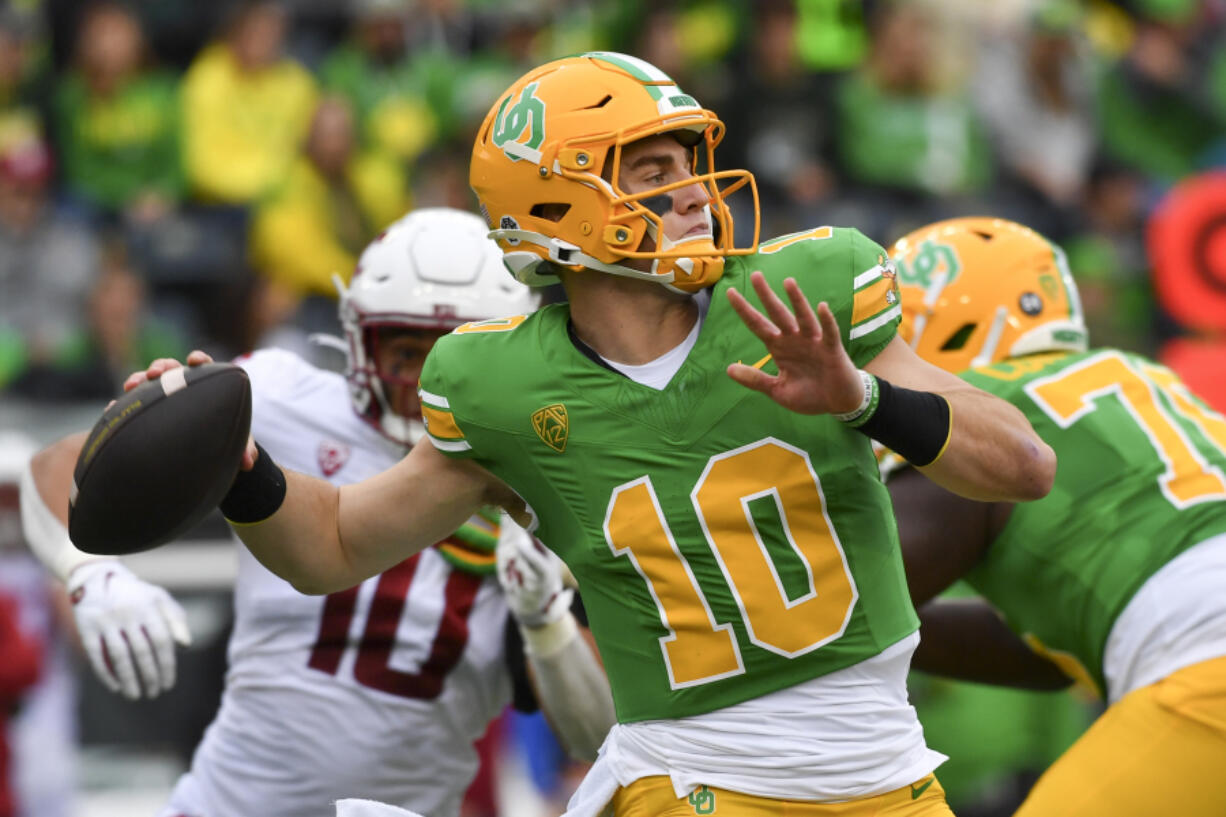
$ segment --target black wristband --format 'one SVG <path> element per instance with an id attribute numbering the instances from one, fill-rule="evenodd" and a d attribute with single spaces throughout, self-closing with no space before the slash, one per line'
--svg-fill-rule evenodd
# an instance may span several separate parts
<path id="1" fill-rule="evenodd" d="M 952 412 L 947 399 L 939 394 L 896 387 L 883 379 L 877 378 L 879 389 L 878 404 L 871 417 L 855 428 L 891 449 L 912 464 L 918 466 L 930 465 L 943 453 L 952 433 Z"/>
<path id="2" fill-rule="evenodd" d="M 263 521 L 274 514 L 282 504 L 286 493 L 286 482 L 285 475 L 273 459 L 257 442 L 258 456 L 252 469 L 248 471 L 239 470 L 229 491 L 219 504 L 219 508 L 226 520 L 234 524 L 253 524 Z"/>

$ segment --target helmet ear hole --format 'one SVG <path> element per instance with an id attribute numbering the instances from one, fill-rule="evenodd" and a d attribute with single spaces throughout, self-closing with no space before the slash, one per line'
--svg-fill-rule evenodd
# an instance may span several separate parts
<path id="1" fill-rule="evenodd" d="M 558 202 L 550 202 L 548 203 L 538 203 L 532 206 L 530 210 L 530 215 L 553 222 L 558 222 L 562 220 L 571 208 L 570 203 Z"/>
<path id="2" fill-rule="evenodd" d="M 941 351 L 956 351 L 960 350 L 964 347 L 977 326 L 977 323 L 966 323 L 950 336 L 941 347 Z"/>

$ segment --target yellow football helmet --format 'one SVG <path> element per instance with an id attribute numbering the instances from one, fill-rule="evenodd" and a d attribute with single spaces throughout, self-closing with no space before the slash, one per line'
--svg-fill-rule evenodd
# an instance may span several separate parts
<path id="1" fill-rule="evenodd" d="M 1079 296 L 1062 249 L 1027 227 L 1004 219 L 982 217 L 953 219 L 928 225 L 898 240 L 889 251 L 897 270 L 902 306 L 901 335 L 923 359 L 952 372 L 1032 353 L 1057 350 L 1084 351 L 1089 341 Z"/>
<path id="2" fill-rule="evenodd" d="M 548 63 L 519 78 L 494 104 L 479 130 L 472 157 L 470 179 L 493 237 L 504 251 L 504 262 L 517 279 L 532 286 L 558 282 L 546 261 L 573 269 L 585 268 L 656 281 L 678 291 L 694 292 L 715 282 L 722 274 L 725 256 L 756 252 L 759 226 L 757 189 L 748 170 L 714 171 L 714 151 L 724 134 L 723 122 L 682 91 L 660 69 L 632 56 L 608 52 L 593 52 Z M 674 132 L 691 150 L 691 178 L 631 195 L 617 184 L 622 148 L 629 143 L 663 132 Z M 706 191 L 715 234 L 671 243 L 664 233 L 661 217 L 654 211 L 672 190 L 699 183 Z M 733 247 L 733 219 L 724 197 L 747 185 L 753 196 L 754 238 L 750 248 Z M 624 264 L 627 259 L 652 259 L 649 272 Z M 654 241 L 654 250 L 641 250 L 645 236 Z"/>

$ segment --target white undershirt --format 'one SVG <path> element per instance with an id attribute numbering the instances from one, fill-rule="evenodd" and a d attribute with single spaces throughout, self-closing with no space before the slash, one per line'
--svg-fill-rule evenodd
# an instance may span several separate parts
<path id="1" fill-rule="evenodd" d="M 1109 635 L 1104 656 L 1104 674 L 1106 678 L 1108 701 L 1114 703 L 1133 690 L 1153 683 L 1184 667 L 1226 654 L 1226 535 L 1219 535 L 1188 549 L 1153 574 L 1136 593 L 1116 620 Z"/>
<path id="2" fill-rule="evenodd" d="M 638 383 L 657 390 L 663 390 L 680 368 L 696 343 L 700 330 L 710 306 L 711 299 L 710 290 L 703 289 L 694 295 L 693 300 L 698 308 L 698 316 L 693 327 L 685 339 L 679 345 L 657 358 L 642 365 L 633 365 L 615 362 L 601 356 L 602 360 L 611 367 Z"/>
<path id="3" fill-rule="evenodd" d="M 730 707 L 686 718 L 618 724 L 610 730 L 596 762 L 570 800 L 564 817 L 597 817 L 619 788 L 646 776 L 668 776 L 679 799 L 702 784 L 766 798 L 833 803 L 867 798 L 906 786 L 929 775 L 947 757 L 926 747 L 918 717 L 907 699 L 906 675 L 920 635 L 913 633 L 873 657 L 851 666 Z"/>

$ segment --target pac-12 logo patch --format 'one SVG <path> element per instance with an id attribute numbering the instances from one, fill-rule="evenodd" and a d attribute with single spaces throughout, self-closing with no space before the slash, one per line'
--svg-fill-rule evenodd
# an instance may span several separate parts
<path id="1" fill-rule="evenodd" d="M 330 477 L 339 471 L 349 459 L 351 451 L 348 445 L 333 441 L 325 440 L 320 442 L 317 451 L 317 457 L 321 472 L 326 477 Z"/>
<path id="2" fill-rule="evenodd" d="M 531 418 L 534 429 L 543 442 L 560 454 L 564 451 L 568 437 L 568 417 L 566 407 L 560 403 L 544 407 L 533 413 Z"/>
<path id="3" fill-rule="evenodd" d="M 532 159 L 533 155 L 540 156 L 537 152 L 545 138 L 545 103 L 534 94 L 538 84 L 534 82 L 526 85 L 513 105 L 511 95 L 507 96 L 501 103 L 493 125 L 491 136 L 494 145 L 500 148 L 511 161 L 517 161 L 522 158 Z"/>

